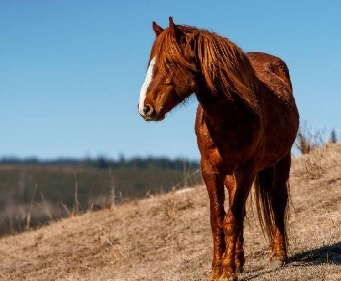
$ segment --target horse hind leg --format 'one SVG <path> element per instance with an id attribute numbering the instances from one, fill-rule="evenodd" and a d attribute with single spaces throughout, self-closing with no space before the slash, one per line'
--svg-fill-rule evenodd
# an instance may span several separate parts
<path id="1" fill-rule="evenodd" d="M 244 251 L 244 246 L 243 248 L 244 241 L 244 237 L 243 233 L 244 231 L 244 227 L 241 228 L 236 245 L 235 255 L 236 273 L 243 273 L 244 269 L 245 260 Z"/>
<path id="2" fill-rule="evenodd" d="M 274 182 L 273 189 L 271 193 L 271 206 L 273 213 L 274 222 L 273 233 L 273 237 L 271 247 L 271 262 L 270 264 L 271 268 L 277 268 L 283 265 L 287 258 L 286 241 L 286 209 L 288 201 L 289 185 L 288 181 L 291 163 L 291 156 L 289 152 L 288 154 L 277 163 L 274 168 Z"/>
<path id="3" fill-rule="evenodd" d="M 271 242 L 271 254 L 270 267 L 274 269 L 282 266 L 287 258 L 286 241 L 286 231 L 285 227 L 286 213 L 286 208 L 288 200 L 288 182 L 291 160 L 290 152 L 288 154 L 273 166 L 265 170 L 259 172 L 255 183 L 256 195 L 256 201 L 259 217 L 263 230 L 268 236 Z"/>

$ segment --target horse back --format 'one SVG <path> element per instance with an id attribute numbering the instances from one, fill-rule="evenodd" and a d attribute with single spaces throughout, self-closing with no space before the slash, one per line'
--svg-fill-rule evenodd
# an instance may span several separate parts
<path id="1" fill-rule="evenodd" d="M 285 102 L 295 106 L 295 101 L 293 95 L 293 91 L 288 68 L 285 62 L 279 58 L 275 56 L 266 53 L 258 52 L 248 52 L 246 54 L 254 69 L 256 75 L 258 79 L 262 82 L 271 90 L 272 94 L 274 94 L 280 99 Z"/>

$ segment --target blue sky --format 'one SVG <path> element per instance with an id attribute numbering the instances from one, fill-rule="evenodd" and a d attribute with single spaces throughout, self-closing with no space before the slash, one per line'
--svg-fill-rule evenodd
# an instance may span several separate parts
<path id="1" fill-rule="evenodd" d="M 36 156 L 42 158 L 69 157 L 95 157 L 99 155 L 115 158 L 122 154 L 128 157 L 135 156 L 160 155 L 198 159 L 199 155 L 193 127 L 197 102 L 194 96 L 187 105 L 178 107 L 159 123 L 146 122 L 138 115 L 137 108 L 140 89 L 146 76 L 146 66 L 154 36 L 151 26 L 153 20 L 163 27 L 168 26 L 168 17 L 173 16 L 175 23 L 193 25 L 214 31 L 237 43 L 244 51 L 263 51 L 281 57 L 289 66 L 294 92 L 301 116 L 301 121 L 306 121 L 314 130 L 336 128 L 341 135 L 340 63 L 341 59 L 341 1 L 294 0 L 280 1 L 163 1 L 92 1 L 82 0 L 34 1 L 0 0 L 0 155 L 15 155 L 21 157 Z"/>

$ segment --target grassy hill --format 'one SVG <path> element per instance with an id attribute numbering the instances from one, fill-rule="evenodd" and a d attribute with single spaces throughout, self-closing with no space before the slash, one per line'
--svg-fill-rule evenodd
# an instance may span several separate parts
<path id="1" fill-rule="evenodd" d="M 104 210 L 62 220 L 36 230 L 6 237 L 0 238 L 0 280 L 113 280 L 117 281 L 142 280 L 205 280 L 210 270 L 212 247 L 209 219 L 209 202 L 204 185 L 195 188 L 176 191 L 142 200 L 136 200 Z M 246 256 L 245 273 L 240 276 L 240 280 L 298 280 L 302 281 L 321 280 L 332 281 L 341 280 L 341 144 L 324 147 L 294 160 L 291 177 L 291 196 L 289 226 L 289 261 L 284 268 L 273 272 L 269 268 L 269 246 L 261 231 L 253 206 L 249 199 L 245 226 L 245 252 Z"/>

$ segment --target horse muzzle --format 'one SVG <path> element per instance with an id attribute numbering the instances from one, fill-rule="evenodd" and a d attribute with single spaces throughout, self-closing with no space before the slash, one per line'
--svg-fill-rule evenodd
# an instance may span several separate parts
<path id="1" fill-rule="evenodd" d="M 143 108 L 142 113 L 140 109 L 139 112 L 139 113 L 144 120 L 147 121 L 160 121 L 164 119 L 165 118 L 165 114 L 162 113 L 162 111 L 157 112 L 155 109 L 148 105 L 145 105 Z"/>

